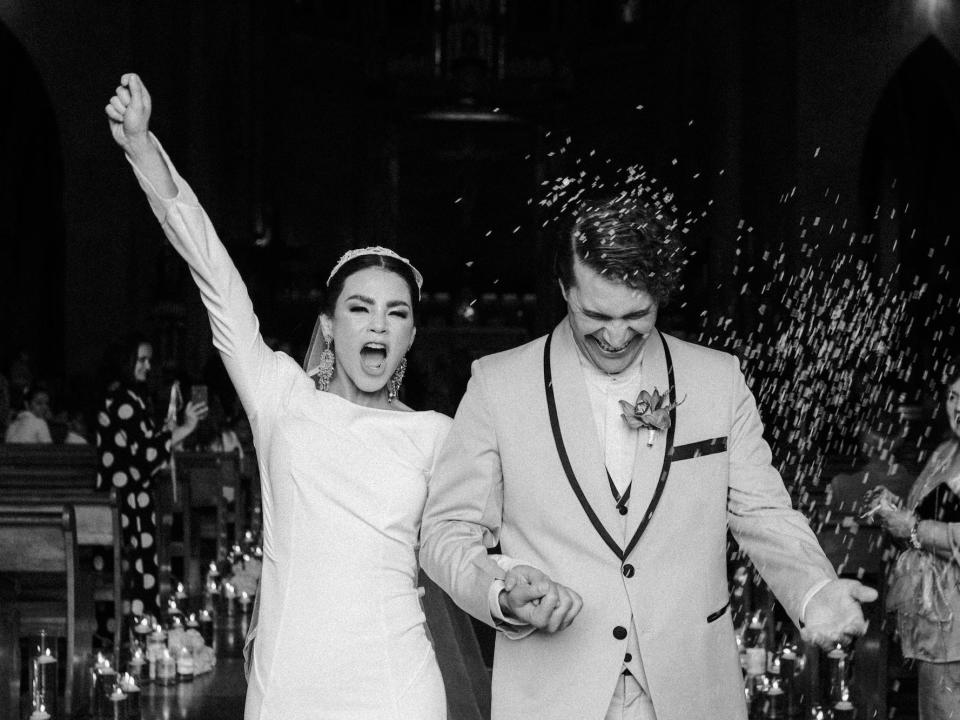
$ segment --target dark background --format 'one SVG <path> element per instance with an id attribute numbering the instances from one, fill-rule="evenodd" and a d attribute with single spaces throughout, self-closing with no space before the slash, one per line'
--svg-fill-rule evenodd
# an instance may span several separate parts
<path id="1" fill-rule="evenodd" d="M 842 247 L 855 232 L 870 263 L 897 282 L 944 282 L 941 265 L 955 266 L 959 238 L 933 262 L 927 253 L 960 225 L 960 70 L 960 15 L 949 0 L 474 0 L 163 2 L 0 0 L 0 361 L 28 348 L 42 376 L 61 376 L 78 386 L 94 375 L 106 345 L 135 327 L 155 337 L 160 355 L 196 377 L 211 355 L 206 318 L 185 267 L 167 245 L 110 133 L 102 110 L 124 71 L 138 71 L 154 96 L 153 128 L 196 191 L 249 285 L 266 336 L 298 355 L 308 341 L 324 276 L 341 251 L 382 242 L 410 256 L 428 279 L 413 389 L 426 405 L 452 410 L 469 356 L 517 343 L 550 327 L 561 315 L 550 264 L 551 233 L 537 200 L 542 182 L 558 174 L 642 164 L 674 191 L 681 213 L 704 214 L 686 239 L 694 250 L 683 296 L 663 321 L 678 332 L 692 332 L 703 312 L 732 316 L 737 330 L 751 327 L 761 298 L 741 293 L 734 266 L 764 262 L 764 253 L 783 244 L 789 270 L 805 261 L 798 227 L 816 215 L 822 244 Z"/>

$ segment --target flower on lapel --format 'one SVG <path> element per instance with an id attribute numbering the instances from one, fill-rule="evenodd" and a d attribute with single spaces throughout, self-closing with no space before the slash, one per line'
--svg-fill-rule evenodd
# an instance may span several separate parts
<path id="1" fill-rule="evenodd" d="M 661 395 L 656 387 L 652 394 L 645 390 L 641 390 L 634 403 L 621 400 L 622 416 L 629 427 L 633 429 L 645 428 L 649 431 L 647 445 L 652 446 L 654 441 L 655 433 L 671 428 L 670 411 L 683 402 L 671 403 L 667 402 L 667 394 Z"/>

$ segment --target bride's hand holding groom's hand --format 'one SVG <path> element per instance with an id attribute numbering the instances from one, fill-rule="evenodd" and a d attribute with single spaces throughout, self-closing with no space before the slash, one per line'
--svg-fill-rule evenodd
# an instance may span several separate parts
<path id="1" fill-rule="evenodd" d="M 582 600 L 576 592 L 565 586 L 553 581 L 543 572 L 527 565 L 519 565 L 507 572 L 504 582 L 504 588 L 499 597 L 501 609 L 505 616 L 514 618 L 546 632 L 553 633 L 563 630 L 571 624 L 582 607 Z"/>

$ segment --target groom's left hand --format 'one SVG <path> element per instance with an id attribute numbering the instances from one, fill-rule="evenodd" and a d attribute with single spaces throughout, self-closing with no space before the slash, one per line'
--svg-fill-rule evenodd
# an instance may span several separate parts
<path id="1" fill-rule="evenodd" d="M 837 643 L 846 644 L 856 637 L 864 634 L 867 627 L 861 608 L 861 603 L 875 601 L 878 596 L 877 591 L 854 580 L 839 579 L 830 582 L 817 592 L 808 602 L 804 616 L 804 626 L 800 634 L 805 641 L 814 643 L 825 650 L 833 649 Z"/>

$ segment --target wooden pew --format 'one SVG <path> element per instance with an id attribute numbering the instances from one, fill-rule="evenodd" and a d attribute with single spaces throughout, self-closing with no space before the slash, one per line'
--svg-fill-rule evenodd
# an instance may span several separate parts
<path id="1" fill-rule="evenodd" d="M 178 558 L 183 562 L 182 580 L 193 592 L 199 589 L 198 579 L 195 587 L 192 578 L 199 578 L 199 568 L 193 552 L 192 523 L 190 492 L 191 488 L 177 468 L 172 482 L 170 471 L 155 476 L 153 487 L 156 504 L 157 530 L 157 546 L 159 569 L 158 587 L 162 598 L 169 595 L 177 588 L 172 586 L 173 561 Z M 182 528 L 180 535 L 174 535 L 174 525 L 179 518 Z"/>
<path id="2" fill-rule="evenodd" d="M 0 444 L 0 501 L 28 501 L 32 503 L 70 504 L 74 506 L 77 524 L 78 545 L 110 547 L 113 559 L 113 571 L 111 587 L 98 591 L 95 600 L 111 599 L 114 604 L 114 653 L 119 652 L 122 636 L 122 592 L 121 539 L 118 505 L 114 493 L 96 490 L 97 454 L 93 446 L 36 444 Z"/>
<path id="3" fill-rule="evenodd" d="M 20 659 L 19 638 L 19 613 L 11 602 L 0 599 L 0 716 L 14 718 L 18 717 L 19 707 Z"/>
<path id="4" fill-rule="evenodd" d="M 9 487 L 39 486 L 67 491 L 92 491 L 96 488 L 97 456 L 95 448 L 89 445 L 11 444 L 0 444 L 0 490 Z"/>
<path id="5" fill-rule="evenodd" d="M 185 583 L 191 591 L 200 588 L 200 558 L 196 556 L 199 540 L 206 537 L 197 522 L 202 508 L 214 508 L 216 520 L 212 535 L 217 561 L 225 558 L 231 546 L 241 540 L 245 522 L 246 495 L 241 482 L 241 462 L 238 452 L 225 453 L 211 452 L 177 452 L 175 456 L 177 478 L 182 494 L 189 497 L 188 504 L 190 548 L 184 548 L 185 560 Z M 184 529 L 185 540 L 188 533 L 187 520 L 185 516 Z"/>
<path id="6" fill-rule="evenodd" d="M 70 717 L 77 711 L 84 676 L 83 669 L 89 654 L 78 625 L 78 580 L 76 520 L 73 506 L 66 504 L 0 503 L 0 574 L 10 595 L 2 602 L 20 611 L 19 636 L 37 635 L 42 628 L 52 637 L 64 637 L 66 641 L 66 657 L 58 658 L 65 668 L 62 717 Z M 54 581 L 48 588 L 46 580 Z"/>
<path id="7" fill-rule="evenodd" d="M 81 576 L 81 586 L 85 592 L 91 591 L 94 601 L 106 600 L 114 604 L 113 652 L 115 666 L 118 661 L 122 640 L 122 553 L 119 508 L 115 490 L 108 493 L 98 492 L 81 492 L 33 487 L 15 488 L 7 487 L 0 489 L 0 503 L 21 503 L 35 505 L 68 504 L 74 507 L 77 529 L 77 543 L 79 547 L 109 548 L 112 556 L 112 572 L 110 584 L 102 587 L 94 587 L 90 582 L 93 578 Z"/>

